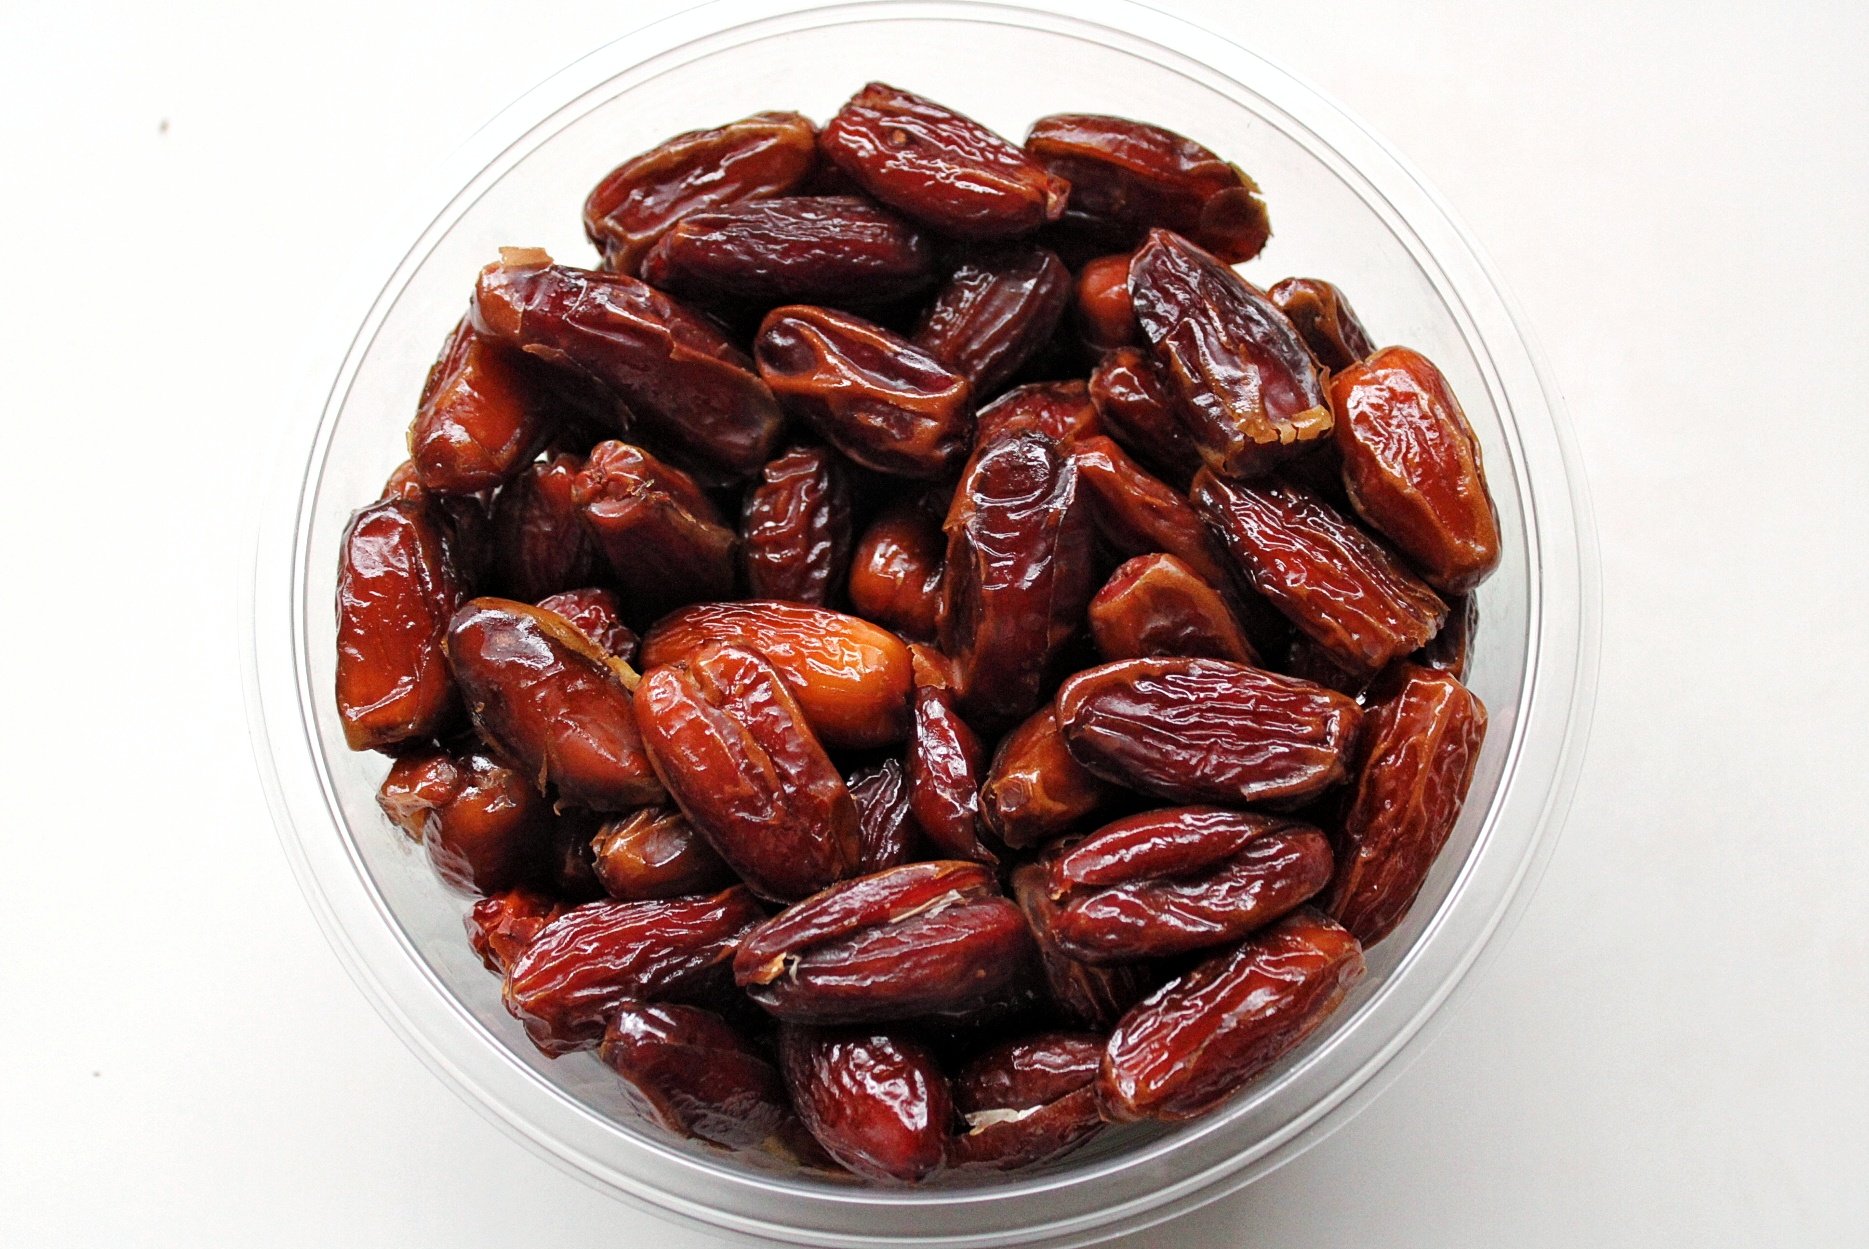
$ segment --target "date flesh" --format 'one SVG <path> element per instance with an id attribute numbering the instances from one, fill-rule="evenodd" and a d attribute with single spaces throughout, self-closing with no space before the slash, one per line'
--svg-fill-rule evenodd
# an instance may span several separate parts
<path id="1" fill-rule="evenodd" d="M 536 938 L 539 932 L 565 912 L 566 908 L 557 898 L 531 889 L 519 888 L 493 894 L 478 900 L 463 919 L 470 946 L 488 970 L 503 976 L 518 957 Z"/>
<path id="2" fill-rule="evenodd" d="M 1230 586 L 1229 575 L 1199 514 L 1183 495 L 1147 473 L 1112 440 L 1098 437 L 1079 440 L 1071 451 L 1095 529 L 1106 547 L 1121 560 L 1156 552 L 1171 554 L 1215 590 Z"/>
<path id="3" fill-rule="evenodd" d="M 1459 680 L 1465 680 L 1478 624 L 1477 599 L 1472 595 L 1461 595 L 1448 600 L 1448 613 L 1440 629 L 1430 641 L 1411 658 L 1425 667 L 1446 671 Z"/>
<path id="4" fill-rule="evenodd" d="M 464 893 L 495 894 L 533 879 L 543 863 L 553 820 L 550 806 L 525 777 L 480 749 L 431 748 L 399 757 L 380 788 L 376 801 L 387 817 L 424 848 L 439 878 Z"/>
<path id="5" fill-rule="evenodd" d="M 1079 272 L 1074 290 L 1075 306 L 1079 330 L 1088 345 L 1097 351 L 1111 351 L 1138 345 L 1142 340 L 1129 290 L 1128 277 L 1131 254 L 1126 252 L 1096 258 L 1085 264 Z"/>
<path id="6" fill-rule="evenodd" d="M 687 1004 L 624 1002 L 607 1024 L 600 1047 L 600 1059 L 620 1076 L 627 1100 L 644 1118 L 680 1135 L 698 1138 L 730 1149 L 752 1149 L 772 1137 L 790 1115 L 786 1094 L 775 1064 L 719 1015 Z"/>
<path id="7" fill-rule="evenodd" d="M 608 896 L 623 901 L 655 900 L 714 891 L 733 883 L 733 872 L 676 808 L 646 807 L 601 825 L 591 843 L 594 875 Z"/>
<path id="8" fill-rule="evenodd" d="M 904 864 L 924 855 L 919 854 L 921 835 L 911 812 L 909 778 L 901 760 L 892 757 L 848 776 L 845 780 L 858 809 L 860 847 L 860 873 L 867 875 Z"/>
<path id="9" fill-rule="evenodd" d="M 1104 430 L 1122 447 L 1170 484 L 1182 489 L 1203 464 L 1201 453 L 1182 421 L 1154 363 L 1141 349 L 1125 347 L 1107 353 L 1090 376 L 1089 391 Z"/>
<path id="10" fill-rule="evenodd" d="M 839 1164 L 872 1181 L 913 1184 L 942 1167 L 954 1114 L 948 1083 L 929 1049 L 905 1036 L 856 1029 L 828 1030 L 790 1025 L 780 1028 L 778 1046 L 781 1070 L 794 1107 L 809 1132 Z"/>
<path id="11" fill-rule="evenodd" d="M 852 608 L 860 615 L 879 622 L 909 639 L 931 641 L 937 634 L 946 539 L 940 527 L 945 509 L 937 499 L 926 496 L 890 504 L 880 513 L 860 539 L 851 562 L 848 595 Z"/>
<path id="12" fill-rule="evenodd" d="M 1369 356 L 1374 349 L 1368 334 L 1341 291 L 1326 280 L 1308 278 L 1287 278 L 1271 287 L 1267 294 L 1293 324 L 1318 362 L 1333 373 L 1339 373 Z"/>
<path id="13" fill-rule="evenodd" d="M 492 551 L 491 590 L 522 601 L 536 602 L 556 594 L 593 584 L 605 565 L 573 495 L 575 484 L 586 463 L 581 456 L 561 452 L 527 467 L 499 492 L 490 521 Z"/>
<path id="14" fill-rule="evenodd" d="M 949 1164 L 957 1169 L 1010 1170 L 1055 1160 L 1083 1145 L 1104 1127 L 1096 1102 L 1095 1086 L 1103 1049 L 1102 1038 L 1087 1034 L 1049 1032 L 1003 1042 L 975 1058 L 957 1073 L 951 1085 L 955 1106 L 968 1128 L 951 1142 Z"/>
<path id="15" fill-rule="evenodd" d="M 744 581 L 751 596 L 825 606 L 844 582 L 851 558 L 853 504 L 848 480 L 835 453 L 820 447 L 793 448 L 766 465 L 761 480 L 748 494 L 742 510 L 740 553 Z"/>
<path id="16" fill-rule="evenodd" d="M 1248 664 L 1257 663 L 1253 647 L 1222 596 L 1182 561 L 1167 553 L 1138 557 L 1122 563 L 1092 600 L 1088 612 L 1091 635 L 1105 661 L 1162 656 L 1208 657 Z"/>
<path id="17" fill-rule="evenodd" d="M 553 612 L 565 618 L 600 649 L 627 664 L 634 660 L 638 644 L 637 634 L 621 621 L 622 605 L 615 592 L 604 588 L 588 587 L 554 594 L 540 599 L 537 605 L 541 610 Z"/>
<path id="18" fill-rule="evenodd" d="M 409 435 L 410 455 L 423 486 L 441 493 L 470 494 L 499 486 L 533 457 L 550 428 L 538 397 L 529 393 L 521 356 L 476 334 L 464 318 L 454 329 L 428 376 Z"/>
<path id="19" fill-rule="evenodd" d="M 917 826 L 942 855 L 992 864 L 997 858 L 980 840 L 979 778 L 985 763 L 984 748 L 978 737 L 961 717 L 951 691 L 943 686 L 919 683 L 914 696 L 913 721 L 908 759 L 910 807 Z"/>
<path id="20" fill-rule="evenodd" d="M 1075 760 L 1065 743 L 1054 709 L 1047 705 L 1001 740 L 980 789 L 981 817 L 1002 842 L 1013 848 L 1027 848 L 1061 835 L 1095 812 L 1110 797 L 1110 786 Z"/>
<path id="21" fill-rule="evenodd" d="M 650 615 L 687 603 L 731 595 L 734 586 L 737 537 L 694 478 L 636 446 L 618 441 L 607 441 L 595 447 L 573 486 L 573 496 L 615 579 L 632 605 Z"/>
<path id="22" fill-rule="evenodd" d="M 1071 275 L 1054 253 L 1040 247 L 1027 250 L 985 251 L 960 262 L 921 319 L 910 340 L 947 367 L 967 378 L 976 397 L 992 396 L 1050 341 L 1071 299 Z"/>

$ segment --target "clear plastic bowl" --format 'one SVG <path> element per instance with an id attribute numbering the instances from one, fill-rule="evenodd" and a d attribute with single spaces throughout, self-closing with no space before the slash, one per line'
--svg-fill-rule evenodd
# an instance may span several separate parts
<path id="1" fill-rule="evenodd" d="M 814 1246 L 1075 1245 L 1147 1226 L 1240 1187 L 1312 1145 L 1391 1078 L 1523 902 L 1562 814 L 1581 752 L 1592 689 L 1597 586 L 1586 503 L 1554 395 L 1487 264 L 1430 190 L 1378 140 L 1310 88 L 1223 38 L 1127 0 L 1077 0 L 1069 14 L 1001 4 L 900 0 L 821 6 L 763 0 L 718 0 L 604 46 L 533 90 L 477 135 L 358 294 L 364 313 L 328 389 L 289 413 L 283 468 L 262 504 L 252 581 L 249 698 L 256 752 L 287 853 L 331 942 L 373 1003 L 420 1057 L 469 1102 L 538 1152 L 620 1198 L 732 1235 Z M 633 1122 L 592 1055 L 548 1061 L 529 1045 L 462 936 L 463 899 L 445 890 L 372 802 L 386 761 L 346 750 L 333 707 L 333 595 L 339 537 L 351 510 L 372 500 L 395 463 L 425 370 L 483 264 L 503 245 L 542 245 L 565 262 L 592 262 L 577 214 L 588 187 L 623 158 L 675 132 L 777 107 L 825 117 L 868 79 L 884 79 L 945 101 L 1014 137 L 1035 117 L 1057 111 L 1115 112 L 1174 127 L 1243 165 L 1263 186 L 1277 234 L 1246 274 L 1265 285 L 1285 274 L 1325 275 L 1342 285 L 1379 341 L 1416 346 L 1446 370 L 1479 436 L 1500 514 L 1505 558 L 1483 589 L 1471 683 L 1491 711 L 1491 729 L 1464 815 L 1407 923 L 1370 953 L 1370 974 L 1320 1032 L 1220 1113 L 1177 1128 L 1112 1132 L 1069 1160 L 1028 1174 L 912 1190 L 882 1190 L 796 1176 L 775 1162 L 677 1143 Z"/>

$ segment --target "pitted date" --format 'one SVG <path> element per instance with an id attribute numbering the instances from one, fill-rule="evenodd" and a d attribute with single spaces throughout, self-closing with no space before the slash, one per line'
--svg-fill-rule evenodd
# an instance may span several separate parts
<path id="1" fill-rule="evenodd" d="M 937 634 L 946 539 L 940 528 L 946 505 L 938 493 L 899 501 L 884 508 L 859 540 L 851 564 L 848 595 L 852 607 L 859 615 L 878 621 L 909 639 L 931 641 Z"/>
<path id="2" fill-rule="evenodd" d="M 823 1029 L 786 1025 L 779 1030 L 778 1049 L 782 1073 L 794 1107 L 809 1132 L 840 1165 L 875 1182 L 912 1183 L 925 1179 L 942 1167 L 954 1114 L 948 1083 L 933 1055 L 925 1046 L 904 1036 L 859 1029 Z"/>
<path id="3" fill-rule="evenodd" d="M 1254 486 L 1224 481 L 1203 470 L 1194 484 L 1193 501 L 1237 562 L 1254 589 L 1351 673 L 1372 673 L 1423 645 L 1436 633 L 1446 613 L 1445 603 L 1380 544 L 1316 496 L 1291 485 Z"/>
<path id="4" fill-rule="evenodd" d="M 750 1149 L 761 1145 L 779 1131 L 789 1114 L 788 1101 L 775 1064 L 718 1014 L 690 1005 L 625 1001 L 607 1023 L 600 1047 L 600 1059 L 618 1075 L 628 1101 L 643 1117 L 676 1134 L 698 1138 L 731 1149 Z"/>
<path id="5" fill-rule="evenodd" d="M 1316 911 L 1306 907 L 1252 936 L 1234 950 L 1219 954 L 1154 992 L 1125 1016 L 1107 1042 L 1098 1081 L 1099 1100 L 1104 1116 L 1120 1123 L 1140 1119 L 1184 1120 L 1205 1113 L 1233 1096 L 1306 1039 L 1338 1004 L 1365 970 L 1361 947 L 1348 931 Z"/>
<path id="6" fill-rule="evenodd" d="M 731 595 L 734 586 L 737 537 L 697 482 L 689 475 L 632 444 L 608 440 L 595 447 L 573 485 L 573 496 L 613 575 L 631 604 L 652 614 L 688 603 Z"/>
<path id="7" fill-rule="evenodd" d="M 1472 594 L 1457 596 L 1448 600 L 1448 613 L 1440 629 L 1430 641 L 1412 657 L 1413 661 L 1425 667 L 1446 671 L 1459 680 L 1465 680 L 1471 653 L 1478 627 L 1477 598 Z"/>
<path id="8" fill-rule="evenodd" d="M 666 788 L 690 823 L 759 895 L 780 900 L 800 899 L 856 871 L 860 852 L 856 808 L 849 793 L 778 671 L 762 655 L 734 646 L 712 642 L 678 662 L 650 667 L 637 689 L 636 711 L 646 749 Z"/>
<path id="9" fill-rule="evenodd" d="M 488 971 L 504 976 L 513 963 L 536 938 L 539 932 L 565 912 L 566 908 L 558 899 L 528 888 L 516 888 L 481 898 L 471 908 L 463 920 L 470 945 Z"/>
<path id="10" fill-rule="evenodd" d="M 788 195 L 803 186 L 818 167 L 817 138 L 812 122 L 797 113 L 763 112 L 716 128 L 680 134 L 618 166 L 593 189 L 583 207 L 585 233 L 603 254 L 605 269 L 635 276 L 641 259 L 669 227 L 687 215 L 746 201 Z"/>
<path id="11" fill-rule="evenodd" d="M 587 587 L 554 594 L 540 599 L 538 605 L 541 610 L 554 612 L 566 619 L 602 650 L 626 663 L 633 662 L 638 644 L 637 634 L 621 621 L 622 606 L 614 591 L 598 587 Z"/>
<path id="12" fill-rule="evenodd" d="M 1180 807 L 1118 819 L 1050 859 L 1045 886 L 1057 906 L 1050 928 L 1063 951 L 1090 963 L 1124 962 L 1173 956 L 1236 941 L 1309 901 L 1330 883 L 1333 863 L 1330 846 L 1322 831 L 1294 820 L 1216 807 Z"/>
<path id="13" fill-rule="evenodd" d="M 746 497 L 742 512 L 741 562 L 745 584 L 752 596 L 825 606 L 845 580 L 852 554 L 852 496 L 844 470 L 835 453 L 824 447 L 796 447 L 766 465 L 761 480 Z"/>
<path id="14" fill-rule="evenodd" d="M 1478 442 L 1442 373 L 1425 357 L 1406 348 L 1388 347 L 1333 377 L 1330 392 L 1336 412 L 1335 444 L 1341 456 L 1345 487 L 1355 511 L 1421 569 L 1426 579 L 1438 589 L 1455 593 L 1468 592 L 1493 571 L 1501 556 L 1496 513 L 1485 481 Z"/>
<path id="15" fill-rule="evenodd" d="M 1209 469 L 1233 479 L 1259 476 L 1332 434 L 1332 413 L 1313 358 L 1300 337 L 1275 304 L 1218 260 L 1175 233 L 1155 229 L 1131 260 L 1130 289 L 1138 321 L 1188 431 Z"/>
<path id="16" fill-rule="evenodd" d="M 1450 674 L 1404 664 L 1374 691 L 1381 696 L 1368 713 L 1355 791 L 1341 827 L 1338 868 L 1325 908 L 1367 947 L 1387 936 L 1406 915 L 1456 822 L 1474 774 L 1488 719 L 1480 701 Z"/>
<path id="17" fill-rule="evenodd" d="M 550 806 L 525 777 L 482 750 L 472 746 L 459 750 L 432 748 L 399 757 L 380 788 L 376 801 L 387 817 L 423 846 L 438 876 L 451 887 L 469 893 L 492 894 L 532 880 L 543 863 L 553 820 Z"/>
<path id="18" fill-rule="evenodd" d="M 958 712 L 953 694 L 944 684 L 918 683 L 913 701 L 913 721 L 908 758 L 910 808 L 917 826 L 944 856 L 993 864 L 997 858 L 980 839 L 979 779 L 985 763 L 984 746 Z"/>
<path id="19" fill-rule="evenodd" d="M 1341 372 L 1369 356 L 1374 349 L 1368 334 L 1341 291 L 1326 280 L 1308 278 L 1286 278 L 1268 289 L 1268 296 L 1292 322 L 1319 363 L 1334 373 Z"/>
<path id="20" fill-rule="evenodd" d="M 1044 170 L 1016 146 L 971 119 L 924 98 L 875 81 L 851 98 L 820 134 L 821 151 L 877 200 L 941 233 L 962 239 L 992 239 L 1028 234 L 1063 215 L 1070 184 Z"/>
<path id="21" fill-rule="evenodd" d="M 1081 439 L 1093 437 L 1101 433 L 1095 406 L 1091 403 L 1088 388 L 1084 381 L 1029 383 L 1006 392 L 978 413 L 975 446 L 977 453 L 1022 432 L 1038 432 L 1067 449 Z"/>
<path id="22" fill-rule="evenodd" d="M 1091 375 L 1089 390 L 1104 430 L 1126 450 L 1175 487 L 1183 489 L 1203 463 L 1201 454 L 1181 419 L 1154 363 L 1142 350 L 1124 346 L 1106 354 Z"/>
<path id="23" fill-rule="evenodd" d="M 603 567 L 603 560 L 573 496 L 575 482 L 586 465 L 583 457 L 563 452 L 528 466 L 501 490 L 495 502 L 491 523 L 491 591 L 533 603 L 555 594 L 593 584 Z"/>
<path id="24" fill-rule="evenodd" d="M 1061 685 L 1055 704 L 1066 745 L 1085 767 L 1114 782 L 1176 802 L 1244 803 L 1305 798 L 1344 778 L 1361 715 L 1354 701 L 1331 690 L 1236 663 L 1203 658 L 1154 658 L 1111 663 L 1079 673 Z"/>
<path id="25" fill-rule="evenodd" d="M 1076 958 L 1062 948 L 1053 928 L 1058 908 L 1049 895 L 1046 866 L 1041 863 L 1028 863 L 1014 870 L 1010 879 L 1011 888 L 1039 954 L 1040 963 L 1051 998 L 1063 1016 L 1083 1027 L 1107 1031 L 1149 988 L 1146 970 L 1139 964 L 1093 965 Z"/>
<path id="26" fill-rule="evenodd" d="M 1068 831 L 1097 810 L 1110 797 L 1110 786 L 1079 764 L 1066 747 L 1053 707 L 1045 706 L 1002 739 L 980 788 L 982 817 L 990 829 L 1010 848 L 1032 847 Z"/>
<path id="27" fill-rule="evenodd" d="M 1161 656 L 1207 657 L 1251 664 L 1258 662 L 1252 645 L 1222 596 L 1183 562 L 1170 554 L 1141 556 L 1122 563 L 1092 600 L 1088 612 L 1091 634 L 1102 657 L 1108 661 Z"/>
<path id="28" fill-rule="evenodd" d="M 901 759 L 890 757 L 875 765 L 862 769 L 846 778 L 846 784 L 858 808 L 861 874 L 868 875 L 921 858 L 921 834 L 914 821 L 910 806 L 910 783 Z"/>
<path id="29" fill-rule="evenodd" d="M 528 393 L 523 361 L 515 351 L 477 335 L 465 318 L 453 330 L 428 375 L 409 434 L 410 457 L 424 487 L 441 493 L 471 494 L 500 485 L 532 458 L 551 429 L 538 397 Z"/>
<path id="30" fill-rule="evenodd" d="M 1009 1170 L 1055 1160 L 1082 1146 L 1104 1127 L 1096 1104 L 1095 1085 L 1103 1049 L 1102 1038 L 1090 1034 L 1051 1032 L 1018 1038 L 993 1047 L 970 1061 L 951 1082 L 954 1102 L 967 1128 L 951 1142 L 949 1164 L 956 1169 Z"/>
<path id="31" fill-rule="evenodd" d="M 1230 585 L 1228 574 L 1204 522 L 1185 496 L 1150 475 L 1109 438 L 1089 438 L 1078 441 L 1071 451 L 1094 527 L 1107 548 L 1121 560 L 1160 551 L 1174 556 L 1210 586 L 1221 589 Z"/>
<path id="32" fill-rule="evenodd" d="M 855 462 L 878 472 L 916 478 L 939 478 L 951 470 L 965 454 L 973 426 L 973 396 L 965 377 L 886 328 L 846 313 L 801 305 L 776 308 L 764 320 L 754 349 L 761 378 L 786 407 Z"/>
<path id="33" fill-rule="evenodd" d="M 1040 247 L 1022 250 L 985 250 L 961 261 L 919 322 L 911 341 L 952 370 L 968 378 L 975 397 L 992 396 L 1050 341 L 1071 299 L 1071 275 L 1054 253 Z"/>
<path id="34" fill-rule="evenodd" d="M 591 843 L 594 874 L 606 894 L 618 900 L 636 901 L 678 897 L 717 890 L 733 882 L 732 871 L 676 808 L 647 807 L 602 824 Z"/>

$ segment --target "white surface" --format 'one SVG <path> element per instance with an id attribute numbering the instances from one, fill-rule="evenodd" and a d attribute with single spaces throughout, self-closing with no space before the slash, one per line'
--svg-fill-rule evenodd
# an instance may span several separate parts
<path id="1" fill-rule="evenodd" d="M 1602 540 L 1606 627 L 1595 735 L 1571 822 L 1521 928 L 1429 1051 L 1370 1111 L 1272 1179 L 1144 1241 L 1207 1247 L 1856 1245 L 1869 1218 L 1869 960 L 1862 809 L 1866 510 L 1869 212 L 1860 166 L 1869 131 L 1859 72 L 1869 19 L 1851 3 L 1237 5 L 1208 0 L 1169 6 L 1262 51 L 1340 99 L 1404 151 L 1467 219 L 1524 305 L 1567 397 L 1592 480 Z M 238 684 L 235 588 L 247 490 L 284 397 L 302 393 L 312 341 L 329 341 L 337 258 L 371 234 L 413 176 L 535 79 L 668 4 L 38 5 L 0 5 L 0 221 L 9 250 L 0 503 L 9 609 L 0 628 L 6 719 L 0 883 L 0 1245 L 40 1246 L 655 1244 L 680 1249 L 716 1243 L 614 1204 L 534 1158 L 456 1101 L 396 1041 L 346 980 L 298 897 L 252 774 Z"/>

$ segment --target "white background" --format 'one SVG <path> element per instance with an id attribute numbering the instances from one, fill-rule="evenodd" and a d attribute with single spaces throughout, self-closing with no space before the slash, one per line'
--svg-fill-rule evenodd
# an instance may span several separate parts
<path id="1" fill-rule="evenodd" d="M 1865 459 L 1869 459 L 1869 230 L 1864 8 L 1853 3 L 1243 3 L 1189 0 L 1173 6 L 1307 77 L 1387 135 L 1457 207 L 1521 299 L 1565 393 L 1588 468 L 1602 540 L 1605 634 L 1594 740 L 1569 826 L 1520 929 L 1426 1054 L 1361 1118 L 1270 1179 L 1143 1242 L 1206 1247 L 1860 1245 L 1869 1217 L 1869 832 L 1865 827 Z M 46 4 L 7 0 L 0 4 L 0 224 L 8 261 L 0 312 L 0 529 L 7 589 L 0 619 L 0 738 L 0 1244 L 23 1246 L 714 1244 L 617 1205 L 538 1161 L 460 1104 L 403 1049 L 346 979 L 297 894 L 253 776 L 239 686 L 235 565 L 247 545 L 246 496 L 317 345 L 329 344 L 336 264 L 446 151 L 508 100 L 593 44 L 674 7 L 667 3 Z"/>

